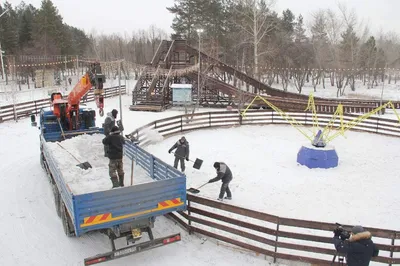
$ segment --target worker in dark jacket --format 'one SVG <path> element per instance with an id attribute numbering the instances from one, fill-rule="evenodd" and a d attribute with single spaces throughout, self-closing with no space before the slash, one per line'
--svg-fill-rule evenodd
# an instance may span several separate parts
<path id="1" fill-rule="evenodd" d="M 367 231 L 361 226 L 354 226 L 352 229 L 352 234 L 349 239 L 343 240 L 339 238 L 343 229 L 335 229 L 333 241 L 336 249 L 339 253 L 345 254 L 346 260 L 348 266 L 368 266 L 372 257 L 376 257 L 379 253 L 378 249 L 371 239 L 371 233 Z"/>
<path id="2" fill-rule="evenodd" d="M 118 111 L 115 109 L 114 109 L 109 113 L 107 113 L 107 115 L 103 124 L 103 127 L 105 136 L 106 136 L 110 135 L 111 129 L 115 126 L 115 122 L 117 117 Z M 107 157 L 108 157 L 108 150 L 109 150 L 107 145 L 104 145 L 104 156 Z"/>
<path id="3" fill-rule="evenodd" d="M 114 188 L 119 186 L 124 187 L 124 181 L 123 158 L 123 146 L 125 143 L 124 137 L 120 135 L 119 127 L 115 126 L 111 130 L 110 134 L 102 140 L 103 144 L 109 146 L 108 156 L 110 160 L 109 163 L 109 174 Z"/>
<path id="4" fill-rule="evenodd" d="M 213 166 L 216 170 L 218 176 L 214 178 L 209 180 L 209 184 L 210 183 L 216 182 L 220 180 L 222 181 L 222 183 L 218 200 L 222 201 L 225 193 L 226 191 L 227 197 L 224 198 L 227 199 L 231 200 L 232 198 L 232 194 L 229 188 L 229 183 L 232 181 L 233 177 L 232 173 L 230 169 L 225 163 L 221 162 L 215 162 Z"/>
<path id="5" fill-rule="evenodd" d="M 189 144 L 185 137 L 183 136 L 170 148 L 168 152 L 170 153 L 175 149 L 176 149 L 175 153 L 174 168 L 176 168 L 177 170 L 178 162 L 180 162 L 181 171 L 184 172 L 185 170 L 185 158 L 188 162 L 189 160 Z"/>

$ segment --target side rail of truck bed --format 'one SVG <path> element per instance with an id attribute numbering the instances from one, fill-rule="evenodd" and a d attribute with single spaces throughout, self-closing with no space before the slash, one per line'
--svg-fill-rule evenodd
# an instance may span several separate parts
<path id="1" fill-rule="evenodd" d="M 165 163 L 131 142 L 127 142 L 124 148 L 125 156 L 133 160 L 144 169 L 152 180 L 148 183 L 96 192 L 78 195 L 74 195 L 64 180 L 62 173 L 58 168 L 55 160 L 52 154 L 46 147 L 45 139 L 41 136 L 42 150 L 46 162 L 45 165 L 52 177 L 72 222 L 75 236 L 79 236 L 90 231 L 109 228 L 126 223 L 144 220 L 159 216 L 176 211 L 182 211 L 186 209 L 186 179 L 185 175 L 171 166 Z"/>

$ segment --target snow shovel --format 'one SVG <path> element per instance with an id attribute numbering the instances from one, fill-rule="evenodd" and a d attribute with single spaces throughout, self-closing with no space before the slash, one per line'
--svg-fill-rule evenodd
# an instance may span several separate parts
<path id="1" fill-rule="evenodd" d="M 193 166 L 193 168 L 199 170 L 201 168 L 203 161 L 203 160 L 196 158 L 196 160 L 195 161 L 189 160 L 190 161 L 194 163 Z M 184 157 L 177 155 L 175 154 L 177 153 L 172 153 L 175 155 L 181 158 L 182 158 L 186 159 Z"/>
<path id="2" fill-rule="evenodd" d="M 62 146 L 57 142 L 58 145 L 63 149 L 69 153 L 75 160 L 79 162 L 79 164 L 75 165 L 85 170 L 90 169 L 88 168 L 92 168 L 91 164 L 88 162 L 87 161 L 82 163 L 70 152 Z"/>
<path id="3" fill-rule="evenodd" d="M 201 191 L 199 189 L 208 184 L 209 182 L 206 183 L 197 188 L 191 188 L 187 189 L 187 191 L 193 193 L 193 194 L 197 194 Z"/>

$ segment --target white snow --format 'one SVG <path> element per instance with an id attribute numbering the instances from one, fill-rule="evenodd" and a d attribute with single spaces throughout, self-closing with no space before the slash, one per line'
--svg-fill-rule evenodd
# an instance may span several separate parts
<path id="1" fill-rule="evenodd" d="M 347 132 L 345 138 L 339 137 L 332 142 L 339 154 L 339 168 L 326 170 L 318 169 L 311 170 L 296 163 L 297 152 L 307 141 L 298 131 L 289 126 L 273 125 L 269 126 L 248 126 L 229 129 L 203 130 L 185 134 L 191 146 L 191 159 L 200 158 L 204 160 L 201 171 L 191 168 L 192 162 L 187 162 L 188 187 L 197 187 L 216 175 L 212 165 L 214 161 L 224 161 L 232 168 L 234 179 L 231 187 L 234 198 L 231 203 L 285 217 L 331 222 L 337 222 L 393 229 L 398 229 L 397 219 L 400 210 L 396 176 L 400 169 L 398 152 L 400 143 L 398 139 L 365 133 Z M 84 258 L 111 250 L 107 237 L 99 233 L 90 233 L 78 238 L 67 238 L 64 234 L 61 222 L 55 211 L 53 196 L 47 177 L 39 162 L 39 130 L 30 126 L 30 118 L 0 124 L 0 148 L 1 167 L 0 206 L 2 210 L 0 217 L 3 225 L 0 229 L 2 265 L 81 265 Z M 250 252 L 238 252 L 238 248 L 229 248 L 210 238 L 205 242 L 195 235 L 190 236 L 173 222 L 163 217 L 158 217 L 153 231 L 156 237 L 181 232 L 182 242 L 113 261 L 103 265 L 130 265 L 134 262 L 143 265 L 174 265 L 178 262 L 189 261 L 191 265 L 270 265 L 271 257 L 257 256 Z M 161 113 L 128 111 L 132 96 L 124 95 L 122 99 L 124 134 L 155 120 L 182 114 L 184 110 L 175 108 Z M 98 150 L 92 158 L 81 157 L 80 148 L 86 147 L 86 143 L 72 150 L 77 157 L 99 167 L 96 171 L 101 171 L 107 189 L 111 184 L 108 175 L 106 158 L 102 157 L 103 151 L 102 144 L 90 145 L 90 151 Z M 167 163 L 173 163 L 173 156 L 167 152 L 180 135 L 163 140 L 153 131 L 155 143 L 145 148 Z M 216 199 L 219 189 L 219 183 L 203 186 L 200 196 Z M 105 111 L 109 112 L 114 108 L 119 109 L 118 97 L 105 100 Z M 105 119 L 97 114 L 96 125 L 101 126 Z M 65 152 L 63 156 L 74 166 L 74 159 Z M 96 108 L 94 103 L 89 103 L 88 107 Z M 200 112 L 214 110 L 201 108 Z M 130 169 L 130 160 L 124 164 Z M 292 262 L 287 265 L 300 265 Z"/>
<path id="2" fill-rule="evenodd" d="M 212 166 L 215 161 L 222 161 L 228 164 L 234 176 L 231 186 L 234 199 L 232 203 L 248 208 L 284 217 L 329 222 L 339 221 L 345 224 L 362 224 L 366 226 L 400 230 L 397 218 L 400 214 L 400 196 L 396 189 L 400 182 L 396 174 L 400 171 L 399 156 L 400 141 L 395 138 L 366 133 L 346 132 L 346 138 L 338 137 L 330 143 L 335 146 L 339 159 L 339 167 L 330 169 L 309 169 L 305 166 L 298 165 L 296 161 L 298 150 L 308 141 L 292 126 L 272 125 L 269 126 L 245 126 L 227 129 L 213 129 L 196 131 L 185 134 L 191 149 L 191 159 L 200 158 L 204 160 L 201 170 L 192 169 L 190 162 L 187 168 L 187 187 L 197 187 L 216 175 Z M 162 160 L 172 163 L 174 158 L 167 152 L 180 135 L 154 145 L 149 145 L 146 149 Z M 219 193 L 220 183 L 207 185 L 201 189 L 201 196 L 216 199 Z"/>
<path id="3" fill-rule="evenodd" d="M 56 214 L 52 191 L 45 172 L 41 168 L 39 160 L 39 129 L 30 126 L 30 118 L 14 122 L 0 123 L 0 148 L 1 167 L 0 206 L 1 210 L 0 215 L 1 224 L 0 231 L 0 248 L 2 256 L 2 265 L 83 265 L 83 259 L 110 250 L 109 240 L 106 236 L 96 232 L 86 234 L 78 238 L 69 238 L 65 236 L 60 219 Z M 261 266 L 270 265 L 271 259 L 248 252 L 237 252 L 237 250 L 216 245 L 216 241 L 211 239 L 205 241 L 194 235 L 190 236 L 173 222 L 163 217 L 158 217 L 153 232 L 156 238 L 174 233 L 181 232 L 182 241 L 174 244 L 112 261 L 103 265 L 133 265 L 131 264 L 154 266 L 162 264 L 168 266 L 176 265 L 180 262 L 186 262 L 196 266 L 221 265 L 248 265 Z M 123 96 L 125 128 L 131 130 L 155 120 L 184 113 L 176 110 L 159 113 L 132 112 L 127 110 L 131 96 Z M 106 100 L 105 104 L 109 111 L 118 106 L 118 97 Z M 97 117 L 99 126 L 105 119 Z M 124 246 L 124 241 L 120 241 L 119 247 Z M 95 108 L 94 102 L 88 105 Z"/>
<path id="4" fill-rule="evenodd" d="M 47 144 L 60 169 L 62 174 L 73 194 L 75 195 L 107 190 L 111 189 L 112 184 L 110 179 L 108 167 L 109 159 L 104 156 L 104 146 L 101 141 L 105 136 L 102 134 L 94 134 L 92 135 L 83 135 L 74 137 L 60 142 L 48 143 Z M 144 183 L 153 182 L 153 181 L 140 166 L 134 168 L 134 181 L 133 185 Z M 125 176 L 125 186 L 130 186 L 131 166 L 131 160 L 125 157 L 123 161 Z M 85 170 L 76 165 L 84 162 L 89 162 L 93 167 Z M 74 159 L 75 156 L 79 162 Z"/>

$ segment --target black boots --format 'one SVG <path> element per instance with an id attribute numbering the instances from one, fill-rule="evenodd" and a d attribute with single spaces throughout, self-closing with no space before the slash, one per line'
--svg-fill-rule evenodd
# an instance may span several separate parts
<path id="1" fill-rule="evenodd" d="M 122 176 L 119 176 L 119 185 L 120 187 L 124 187 L 124 175 L 120 175 Z"/>
<path id="2" fill-rule="evenodd" d="M 111 178 L 110 178 L 112 182 L 113 187 L 111 188 L 115 188 L 119 187 L 119 185 L 117 177 L 113 177 Z"/>
<path id="3" fill-rule="evenodd" d="M 112 182 L 113 187 L 111 188 L 124 187 L 124 175 L 120 176 L 119 177 L 119 181 L 117 177 L 114 177 L 110 178 Z"/>

